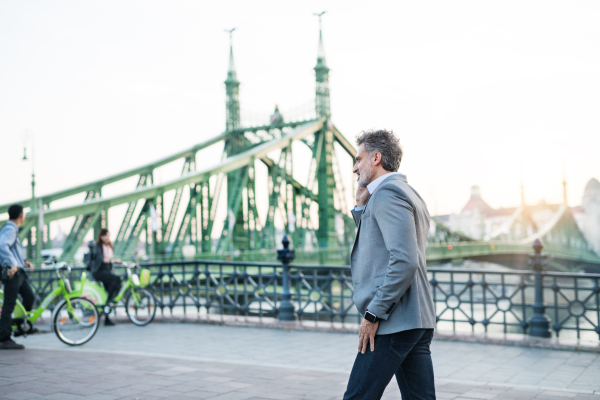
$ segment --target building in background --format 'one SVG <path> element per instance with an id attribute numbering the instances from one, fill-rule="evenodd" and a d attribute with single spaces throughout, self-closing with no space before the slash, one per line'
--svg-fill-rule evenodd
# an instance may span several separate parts
<path id="1" fill-rule="evenodd" d="M 463 208 L 460 213 L 440 216 L 440 219 L 447 224 L 450 229 L 458 231 L 474 239 L 483 240 L 487 238 L 491 232 L 499 231 L 505 225 L 509 224 L 513 214 L 518 207 L 493 209 L 482 197 L 479 186 L 476 185 L 471 187 L 471 194 L 470 198 Z"/>
<path id="2" fill-rule="evenodd" d="M 438 216 L 450 229 L 455 230 L 477 240 L 488 240 L 500 237 L 508 233 L 516 215 L 520 213 L 523 207 L 527 207 L 532 221 L 537 229 L 534 230 L 531 226 L 527 227 L 528 231 L 524 233 L 525 237 L 531 235 L 551 222 L 562 204 L 548 204 L 543 200 L 532 206 L 525 206 L 523 199 L 521 206 L 516 207 L 493 209 L 483 198 L 479 186 L 472 186 L 470 198 L 463 208 L 459 213 Z M 585 188 L 580 206 L 571 207 L 571 211 L 579 228 L 594 251 L 600 254 L 600 182 L 593 177 L 588 182 Z"/>

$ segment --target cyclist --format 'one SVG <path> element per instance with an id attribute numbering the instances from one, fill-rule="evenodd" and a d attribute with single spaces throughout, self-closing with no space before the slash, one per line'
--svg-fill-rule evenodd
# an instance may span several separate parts
<path id="1" fill-rule="evenodd" d="M 33 272 L 33 266 L 31 262 L 23 259 L 21 252 L 21 247 L 18 235 L 19 228 L 23 223 L 25 219 L 25 214 L 21 205 L 16 204 L 9 207 L 9 221 L 4 225 L 0 231 L 0 266 L 8 270 L 4 282 L 4 302 L 0 318 L 0 349 L 24 349 L 24 346 L 16 343 L 11 339 L 12 327 L 12 315 L 19 293 L 22 297 L 23 301 L 22 303 L 27 311 L 31 311 L 35 298 L 34 293 L 28 281 L 25 271 L 26 266 Z M 26 333 L 30 334 L 38 332 L 37 328 L 31 327 Z"/>
<path id="2" fill-rule="evenodd" d="M 113 263 L 121 263 L 122 260 L 114 259 L 113 245 L 110 239 L 110 232 L 106 229 L 101 229 L 97 240 L 90 255 L 89 268 L 94 279 L 103 283 L 104 287 L 108 294 L 106 305 L 110 305 L 113 301 L 114 297 L 118 294 L 121 285 L 121 281 L 120 277 L 111 273 Z M 108 314 L 105 314 L 105 326 L 112 326 L 115 324 L 110 319 Z"/>

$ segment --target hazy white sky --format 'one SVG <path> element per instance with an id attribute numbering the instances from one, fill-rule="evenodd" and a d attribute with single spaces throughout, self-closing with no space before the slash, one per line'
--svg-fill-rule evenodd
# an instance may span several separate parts
<path id="1" fill-rule="evenodd" d="M 324 10 L 324 39 L 330 76 L 333 121 L 350 140 L 363 128 L 384 127 L 398 132 L 406 154 L 400 169 L 424 197 L 433 213 L 458 212 L 468 199 L 470 185 L 480 184 L 484 198 L 494 207 L 519 204 L 519 169 L 522 164 L 527 202 L 560 201 L 563 163 L 568 180 L 570 205 L 579 205 L 585 183 L 592 177 L 600 178 L 600 118 L 600 3 L 596 1 L 351 1 L 133 1 L 35 1 L 3 0 L 0 4 L 0 204 L 29 197 L 30 164 L 22 161 L 22 131 L 28 127 L 35 133 L 37 191 L 41 194 L 75 185 L 151 161 L 223 132 L 225 122 L 225 84 L 229 40 L 223 29 L 235 26 L 234 48 L 243 109 L 268 114 L 277 103 L 283 110 L 305 104 L 314 99 L 314 72 L 318 40 L 317 20 L 311 13 Z"/>

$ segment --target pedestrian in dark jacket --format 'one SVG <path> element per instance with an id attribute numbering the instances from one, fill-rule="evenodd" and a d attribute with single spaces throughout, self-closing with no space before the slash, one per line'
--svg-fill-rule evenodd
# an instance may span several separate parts
<path id="1" fill-rule="evenodd" d="M 118 294 L 121 284 L 121 278 L 111 273 L 113 263 L 121 263 L 122 260 L 114 259 L 113 245 L 110 239 L 110 232 L 106 229 L 101 229 L 96 243 L 93 248 L 90 257 L 89 268 L 95 281 L 102 282 L 108 294 L 106 305 L 110 305 L 114 301 L 114 297 Z M 109 319 L 109 315 L 105 313 L 105 325 L 110 326 L 115 324 Z"/>

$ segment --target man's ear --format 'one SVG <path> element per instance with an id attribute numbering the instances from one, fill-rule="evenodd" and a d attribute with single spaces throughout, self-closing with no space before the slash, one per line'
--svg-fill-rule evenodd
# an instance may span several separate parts
<path id="1" fill-rule="evenodd" d="M 382 156 L 380 152 L 375 152 L 373 155 L 373 165 L 376 165 L 374 166 L 381 164 Z"/>

